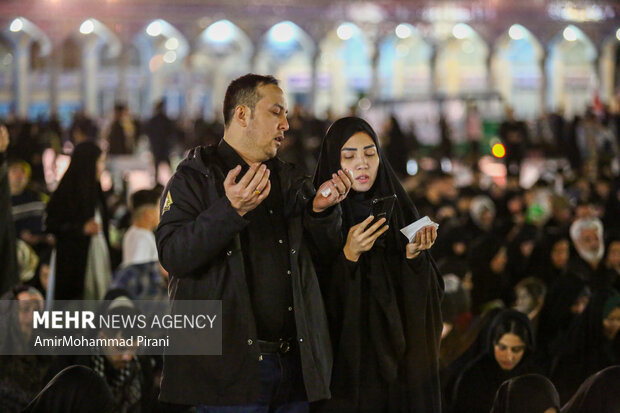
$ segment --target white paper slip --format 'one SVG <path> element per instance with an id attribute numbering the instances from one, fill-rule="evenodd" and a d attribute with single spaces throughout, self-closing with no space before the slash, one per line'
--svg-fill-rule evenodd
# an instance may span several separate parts
<path id="1" fill-rule="evenodd" d="M 401 233 L 406 236 L 409 242 L 412 242 L 417 232 L 424 227 L 429 226 L 433 226 L 438 230 L 439 225 L 431 220 L 428 216 L 424 216 L 424 217 L 401 229 Z"/>

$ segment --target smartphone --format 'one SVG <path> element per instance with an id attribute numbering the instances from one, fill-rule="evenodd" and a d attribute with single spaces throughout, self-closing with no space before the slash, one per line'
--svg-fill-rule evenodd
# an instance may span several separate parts
<path id="1" fill-rule="evenodd" d="M 373 221 L 368 225 L 371 226 L 375 224 L 379 219 L 384 218 L 386 219 L 385 224 L 388 224 L 390 221 L 393 209 L 397 199 L 397 195 L 394 194 L 389 196 L 381 198 L 374 198 L 371 202 L 371 212 L 374 217 Z"/>

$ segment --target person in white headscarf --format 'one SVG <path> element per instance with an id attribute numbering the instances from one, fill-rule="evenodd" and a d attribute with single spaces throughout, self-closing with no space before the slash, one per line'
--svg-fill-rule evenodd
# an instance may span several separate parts
<path id="1" fill-rule="evenodd" d="M 574 247 L 576 254 L 571 254 L 569 266 L 578 276 L 588 282 L 592 281 L 593 274 L 597 269 L 604 255 L 603 228 L 602 222 L 597 218 L 585 217 L 587 218 L 580 218 L 574 221 L 570 228 L 570 237 Z"/>

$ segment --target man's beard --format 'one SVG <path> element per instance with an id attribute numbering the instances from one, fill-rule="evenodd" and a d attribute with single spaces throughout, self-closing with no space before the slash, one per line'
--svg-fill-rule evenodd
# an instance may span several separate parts
<path id="1" fill-rule="evenodd" d="M 602 258 L 604 254 L 604 246 L 599 246 L 599 248 L 595 251 L 586 250 L 577 245 L 576 244 L 576 249 L 581 258 L 590 264 L 594 264 L 595 265 L 599 263 Z"/>

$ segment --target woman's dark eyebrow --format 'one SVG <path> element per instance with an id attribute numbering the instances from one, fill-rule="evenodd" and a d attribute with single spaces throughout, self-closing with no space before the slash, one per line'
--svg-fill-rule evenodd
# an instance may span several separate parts
<path id="1" fill-rule="evenodd" d="M 348 148 L 344 147 L 340 150 L 343 151 L 357 151 L 357 148 Z M 375 143 L 370 145 L 366 146 L 362 149 L 364 150 L 376 147 Z"/>

